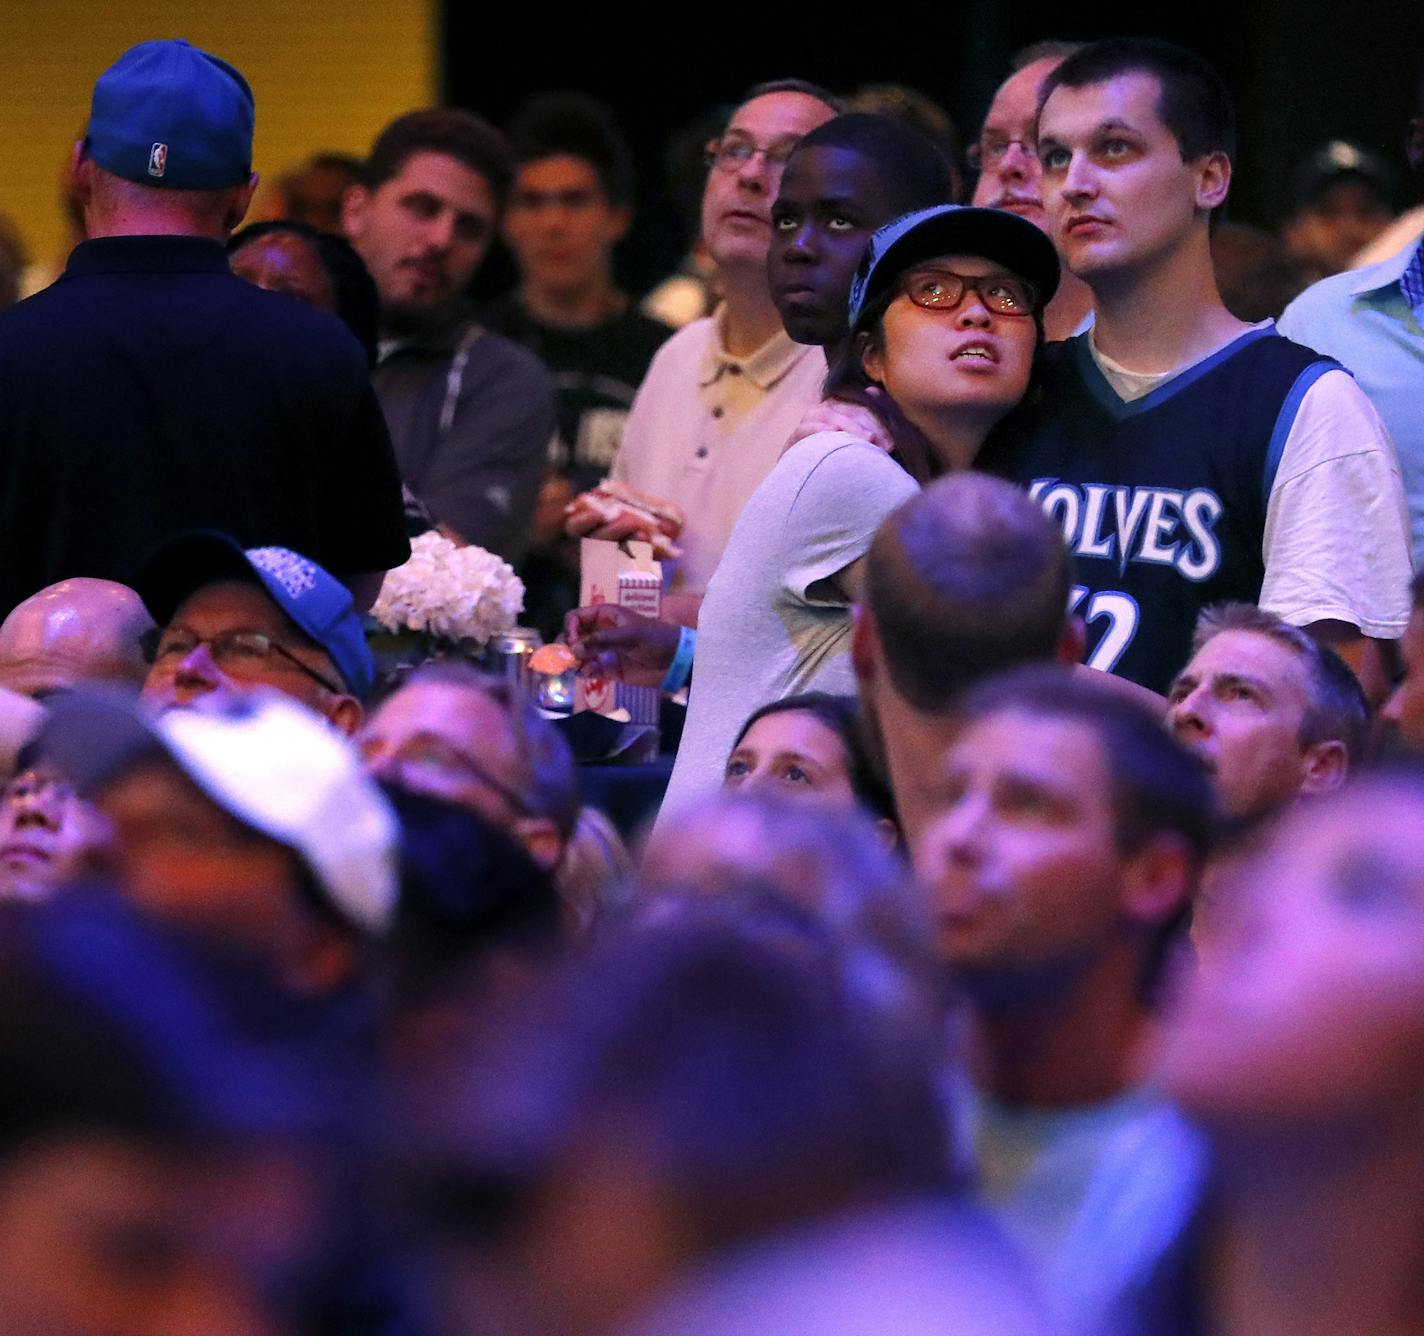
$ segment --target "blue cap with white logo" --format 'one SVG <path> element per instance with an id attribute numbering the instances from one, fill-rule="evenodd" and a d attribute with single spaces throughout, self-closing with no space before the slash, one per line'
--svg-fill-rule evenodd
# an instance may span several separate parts
<path id="1" fill-rule="evenodd" d="M 86 152 L 102 167 L 120 178 L 151 186 L 193 190 L 214 190 L 244 183 L 250 174 L 254 123 L 254 100 L 248 83 L 234 67 L 180 39 L 147 41 L 131 48 L 96 81 L 86 136 Z"/>
<path id="2" fill-rule="evenodd" d="M 259 583 L 292 622 L 326 652 L 352 696 L 362 698 L 369 694 L 374 683 L 374 663 L 349 590 L 316 562 L 288 548 L 272 546 L 243 549 L 233 538 L 218 531 L 200 530 L 177 535 L 158 548 L 145 562 L 135 587 L 158 627 L 167 626 L 183 602 L 200 588 L 226 579 Z"/>

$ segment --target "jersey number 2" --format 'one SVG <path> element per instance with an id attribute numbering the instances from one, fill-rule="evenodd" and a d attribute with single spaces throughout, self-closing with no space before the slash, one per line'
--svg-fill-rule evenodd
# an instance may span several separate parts
<path id="1" fill-rule="evenodd" d="M 1099 621 L 1106 621 L 1106 626 L 1086 662 L 1088 666 L 1106 672 L 1112 671 L 1134 638 L 1139 625 L 1139 605 L 1130 595 L 1116 591 L 1098 591 L 1091 596 L 1081 614 L 1089 627 Z M 1076 614 L 1089 592 L 1086 586 L 1073 586 L 1068 612 Z"/>

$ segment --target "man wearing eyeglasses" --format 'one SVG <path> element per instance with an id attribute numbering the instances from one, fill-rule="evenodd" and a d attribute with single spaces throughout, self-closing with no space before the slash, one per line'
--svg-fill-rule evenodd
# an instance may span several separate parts
<path id="1" fill-rule="evenodd" d="M 772 210 L 786 159 L 802 136 L 837 114 L 832 95 L 800 80 L 783 80 L 754 87 L 733 114 L 723 134 L 708 146 L 709 171 L 702 204 L 702 238 L 717 267 L 725 301 L 715 314 L 684 327 L 657 353 L 633 405 L 611 473 L 612 480 L 685 511 L 688 520 L 678 540 L 683 551 L 672 580 L 673 590 L 698 597 L 703 592 L 742 505 L 770 471 L 799 420 L 818 400 L 827 365 L 821 350 L 797 344 L 785 333 L 772 297 L 767 270 Z M 621 521 L 595 527 L 596 521 L 575 519 L 568 528 L 573 535 L 622 539 L 637 531 Z"/>
<path id="2" fill-rule="evenodd" d="M 259 686 L 278 690 L 323 716 L 341 733 L 354 734 L 363 720 L 362 700 L 373 686 L 374 667 L 351 596 L 329 573 L 300 554 L 278 547 L 243 549 L 227 535 L 199 530 L 172 538 L 149 558 L 138 580 L 138 591 L 157 627 L 147 636 L 144 650 L 150 666 L 141 696 L 156 710 L 187 706 L 213 693 L 237 693 Z"/>
<path id="3" fill-rule="evenodd" d="M 977 141 L 969 147 L 968 157 L 979 174 L 971 203 L 1014 212 L 1047 232 L 1049 228 L 1043 201 L 1036 138 L 1039 98 L 1045 79 L 1068 57 L 1080 49 L 1081 44 L 1063 41 L 1043 41 L 1023 49 L 1010 59 L 1010 75 L 995 92 Z M 1047 340 L 1065 339 L 1082 331 L 1090 319 L 1093 308 L 1092 289 L 1065 268 L 1055 295 L 1042 315 Z"/>
<path id="4" fill-rule="evenodd" d="M 359 743 L 366 770 L 383 783 L 462 806 L 518 842 L 542 871 L 553 872 L 562 861 L 579 815 L 580 799 L 571 753 L 563 738 L 533 705 L 528 696 L 502 679 L 488 677 L 465 665 L 441 663 L 424 667 L 382 702 L 360 734 Z"/>

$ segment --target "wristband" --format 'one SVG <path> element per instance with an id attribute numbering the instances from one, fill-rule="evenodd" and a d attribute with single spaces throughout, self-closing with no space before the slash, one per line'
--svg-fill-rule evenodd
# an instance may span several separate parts
<path id="1" fill-rule="evenodd" d="M 660 686 L 660 690 L 666 693 L 675 693 L 683 687 L 690 677 L 693 663 L 697 634 L 695 630 L 685 626 L 680 628 L 678 644 L 671 664 Z"/>

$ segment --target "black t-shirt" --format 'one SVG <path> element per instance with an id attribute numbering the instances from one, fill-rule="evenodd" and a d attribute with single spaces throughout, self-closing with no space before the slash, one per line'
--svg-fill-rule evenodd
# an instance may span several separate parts
<path id="1" fill-rule="evenodd" d="M 146 554 L 173 532 L 200 526 L 226 531 L 245 546 L 280 545 L 299 551 L 339 576 L 386 569 L 408 558 L 398 473 L 361 347 L 337 318 L 233 277 L 220 244 L 196 237 L 134 236 L 83 242 L 55 284 L 0 316 L 0 613 L 59 578 L 93 575 L 131 583 Z"/>
<path id="2" fill-rule="evenodd" d="M 633 398 L 657 349 L 674 331 L 669 327 L 640 313 L 632 302 L 622 313 L 592 328 L 573 330 L 541 324 L 529 315 L 514 292 L 491 304 L 480 317 L 487 327 L 535 352 L 552 372 L 557 390 L 559 437 L 553 464 L 579 491 L 594 486 L 606 476 L 615 455 Z"/>

